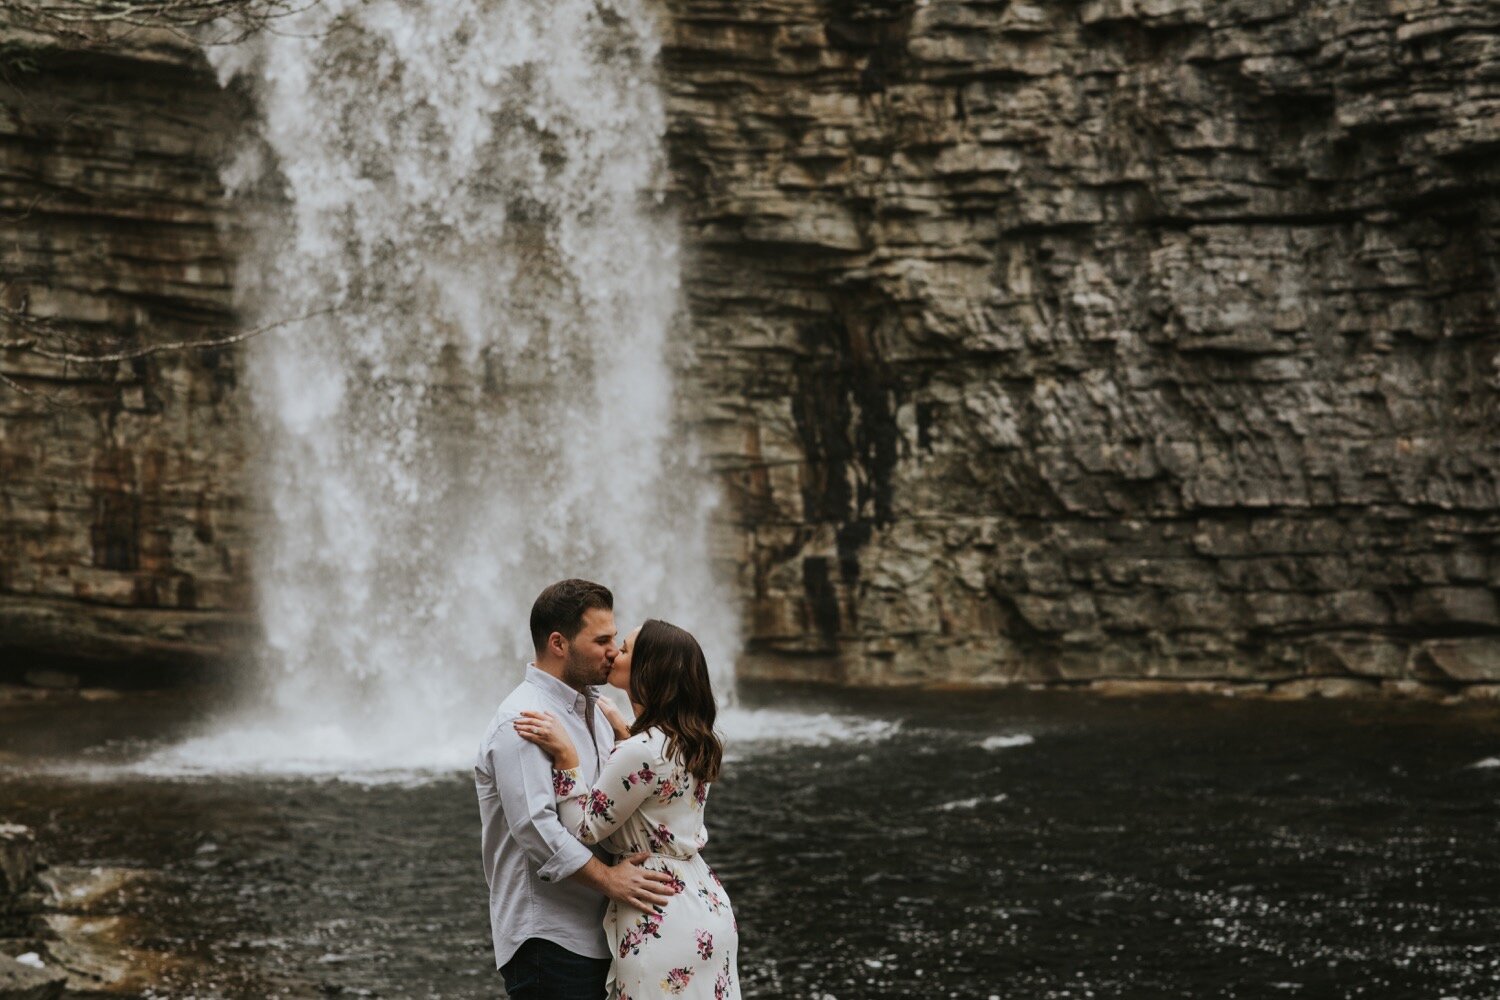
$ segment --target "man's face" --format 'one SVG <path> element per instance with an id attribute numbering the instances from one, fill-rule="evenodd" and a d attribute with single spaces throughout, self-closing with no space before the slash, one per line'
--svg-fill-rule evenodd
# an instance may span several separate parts
<path id="1" fill-rule="evenodd" d="M 575 688 L 602 684 L 607 680 L 614 660 L 618 653 L 616 642 L 617 631 L 612 610 L 590 609 L 584 615 L 582 628 L 569 644 L 564 670 L 563 680 Z"/>

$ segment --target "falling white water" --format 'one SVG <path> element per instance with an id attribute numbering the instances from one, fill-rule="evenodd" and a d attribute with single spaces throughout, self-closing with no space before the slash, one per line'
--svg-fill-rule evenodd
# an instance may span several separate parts
<path id="1" fill-rule="evenodd" d="M 319 314 L 250 342 L 248 379 L 264 437 L 262 483 L 270 516 L 256 556 L 266 661 L 266 705 L 156 759 L 155 765 L 300 771 L 441 767 L 466 763 L 490 713 L 531 656 L 526 616 L 539 588 L 566 575 L 596 579 L 614 588 L 622 630 L 650 614 L 695 631 L 725 687 L 737 643 L 732 613 L 710 576 L 706 536 L 711 494 L 693 474 L 693 457 L 675 424 L 669 335 L 677 302 L 677 231 L 661 206 L 665 115 L 655 73 L 657 25 L 646 0 L 322 0 L 247 42 L 210 51 L 223 80 L 250 93 L 259 118 L 224 177 L 246 204 L 255 205 L 255 251 L 242 261 L 241 296 L 252 323 Z"/>

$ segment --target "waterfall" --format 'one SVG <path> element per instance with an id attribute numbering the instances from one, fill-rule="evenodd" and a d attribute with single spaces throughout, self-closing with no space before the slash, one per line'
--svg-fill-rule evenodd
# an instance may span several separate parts
<path id="1" fill-rule="evenodd" d="M 580 575 L 613 587 L 622 631 L 649 614 L 694 630 L 727 688 L 737 639 L 730 609 L 711 577 L 707 537 L 711 497 L 676 424 L 669 352 L 678 291 L 678 233 L 663 207 L 665 108 L 656 78 L 657 26 L 645 0 L 322 0 L 246 41 L 209 50 L 222 80 L 249 93 L 258 119 L 225 173 L 226 186 L 254 210 L 238 288 L 249 323 L 311 317 L 251 341 L 247 375 L 263 443 L 256 478 L 268 513 L 255 561 L 265 638 L 265 703 L 261 712 L 173 752 L 262 766 L 446 766 L 466 762 L 492 709 L 531 657 L 528 609 L 542 585 Z"/>

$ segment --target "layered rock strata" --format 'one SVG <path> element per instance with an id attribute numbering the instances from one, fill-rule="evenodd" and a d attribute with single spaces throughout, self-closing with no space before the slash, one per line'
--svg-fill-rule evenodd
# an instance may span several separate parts
<path id="1" fill-rule="evenodd" d="M 1320 676 L 1458 682 L 1500 677 L 1500 333 L 1496 326 L 1500 183 L 1500 7 L 1471 0 L 1415 0 L 1375 5 L 1348 0 L 1095 0 L 1046 4 L 1000 0 L 672 0 L 667 63 L 680 205 L 693 249 L 686 280 L 715 460 L 728 481 L 750 645 L 742 673 L 867 683 L 1061 681 L 1138 677 L 1274 680 Z"/>
<path id="2" fill-rule="evenodd" d="M 108 363 L 78 363 L 11 348 L 0 356 L 0 488 L 0 643 L 5 649 L 86 659 L 200 660 L 218 655 L 249 627 L 243 477 L 247 421 L 234 350 L 170 351 Z M 217 176 L 219 154 L 236 126 L 231 103 L 214 82 L 199 51 L 177 34 L 130 29 L 55 35 L 30 30 L 15 12 L 0 16 L 0 299 L 7 318 L 0 340 L 28 340 L 60 354 L 128 353 L 159 344 L 210 337 L 233 326 L 225 208 Z"/>
<path id="3" fill-rule="evenodd" d="M 1346 0 L 1094 0 L 1062 3 L 835 0 L 668 0 L 664 25 L 675 200 L 689 244 L 684 267 L 687 392 L 725 485 L 724 559 L 741 587 L 748 647 L 741 674 L 873 684 L 1236 680 L 1332 691 L 1500 680 L 1499 332 L 1496 325 L 1500 182 L 1500 13 L 1478 0 L 1412 0 L 1377 6 Z M 4 352 L 0 371 L 30 388 L 87 398 L 64 408 L 0 387 L 0 625 L 5 643 L 114 656 L 216 654 L 248 610 L 244 494 L 246 403 L 233 350 L 82 366 Z M 148 34 L 60 42 L 11 29 L 0 45 L 7 67 L 0 130 L 0 261 L 8 307 L 123 346 L 200 335 L 233 321 L 217 161 L 238 112 L 188 46 Z"/>

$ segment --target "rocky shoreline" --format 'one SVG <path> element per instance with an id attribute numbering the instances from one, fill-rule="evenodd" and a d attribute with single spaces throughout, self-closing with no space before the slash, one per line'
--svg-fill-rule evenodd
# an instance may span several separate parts
<path id="1" fill-rule="evenodd" d="M 67 974 L 42 958 L 40 936 L 47 895 L 40 876 L 46 867 L 41 858 L 34 834 L 28 827 L 0 822 L 0 1000 L 56 1000 L 62 996 L 67 984 Z"/>
<path id="2" fill-rule="evenodd" d="M 134 947 L 132 940 L 137 925 L 129 904 L 149 878 L 146 872 L 121 867 L 53 865 L 44 859 L 34 831 L 22 825 L 0 822 L 0 1000 L 81 1000 L 149 996 L 162 971 L 179 963 L 171 956 Z"/>

